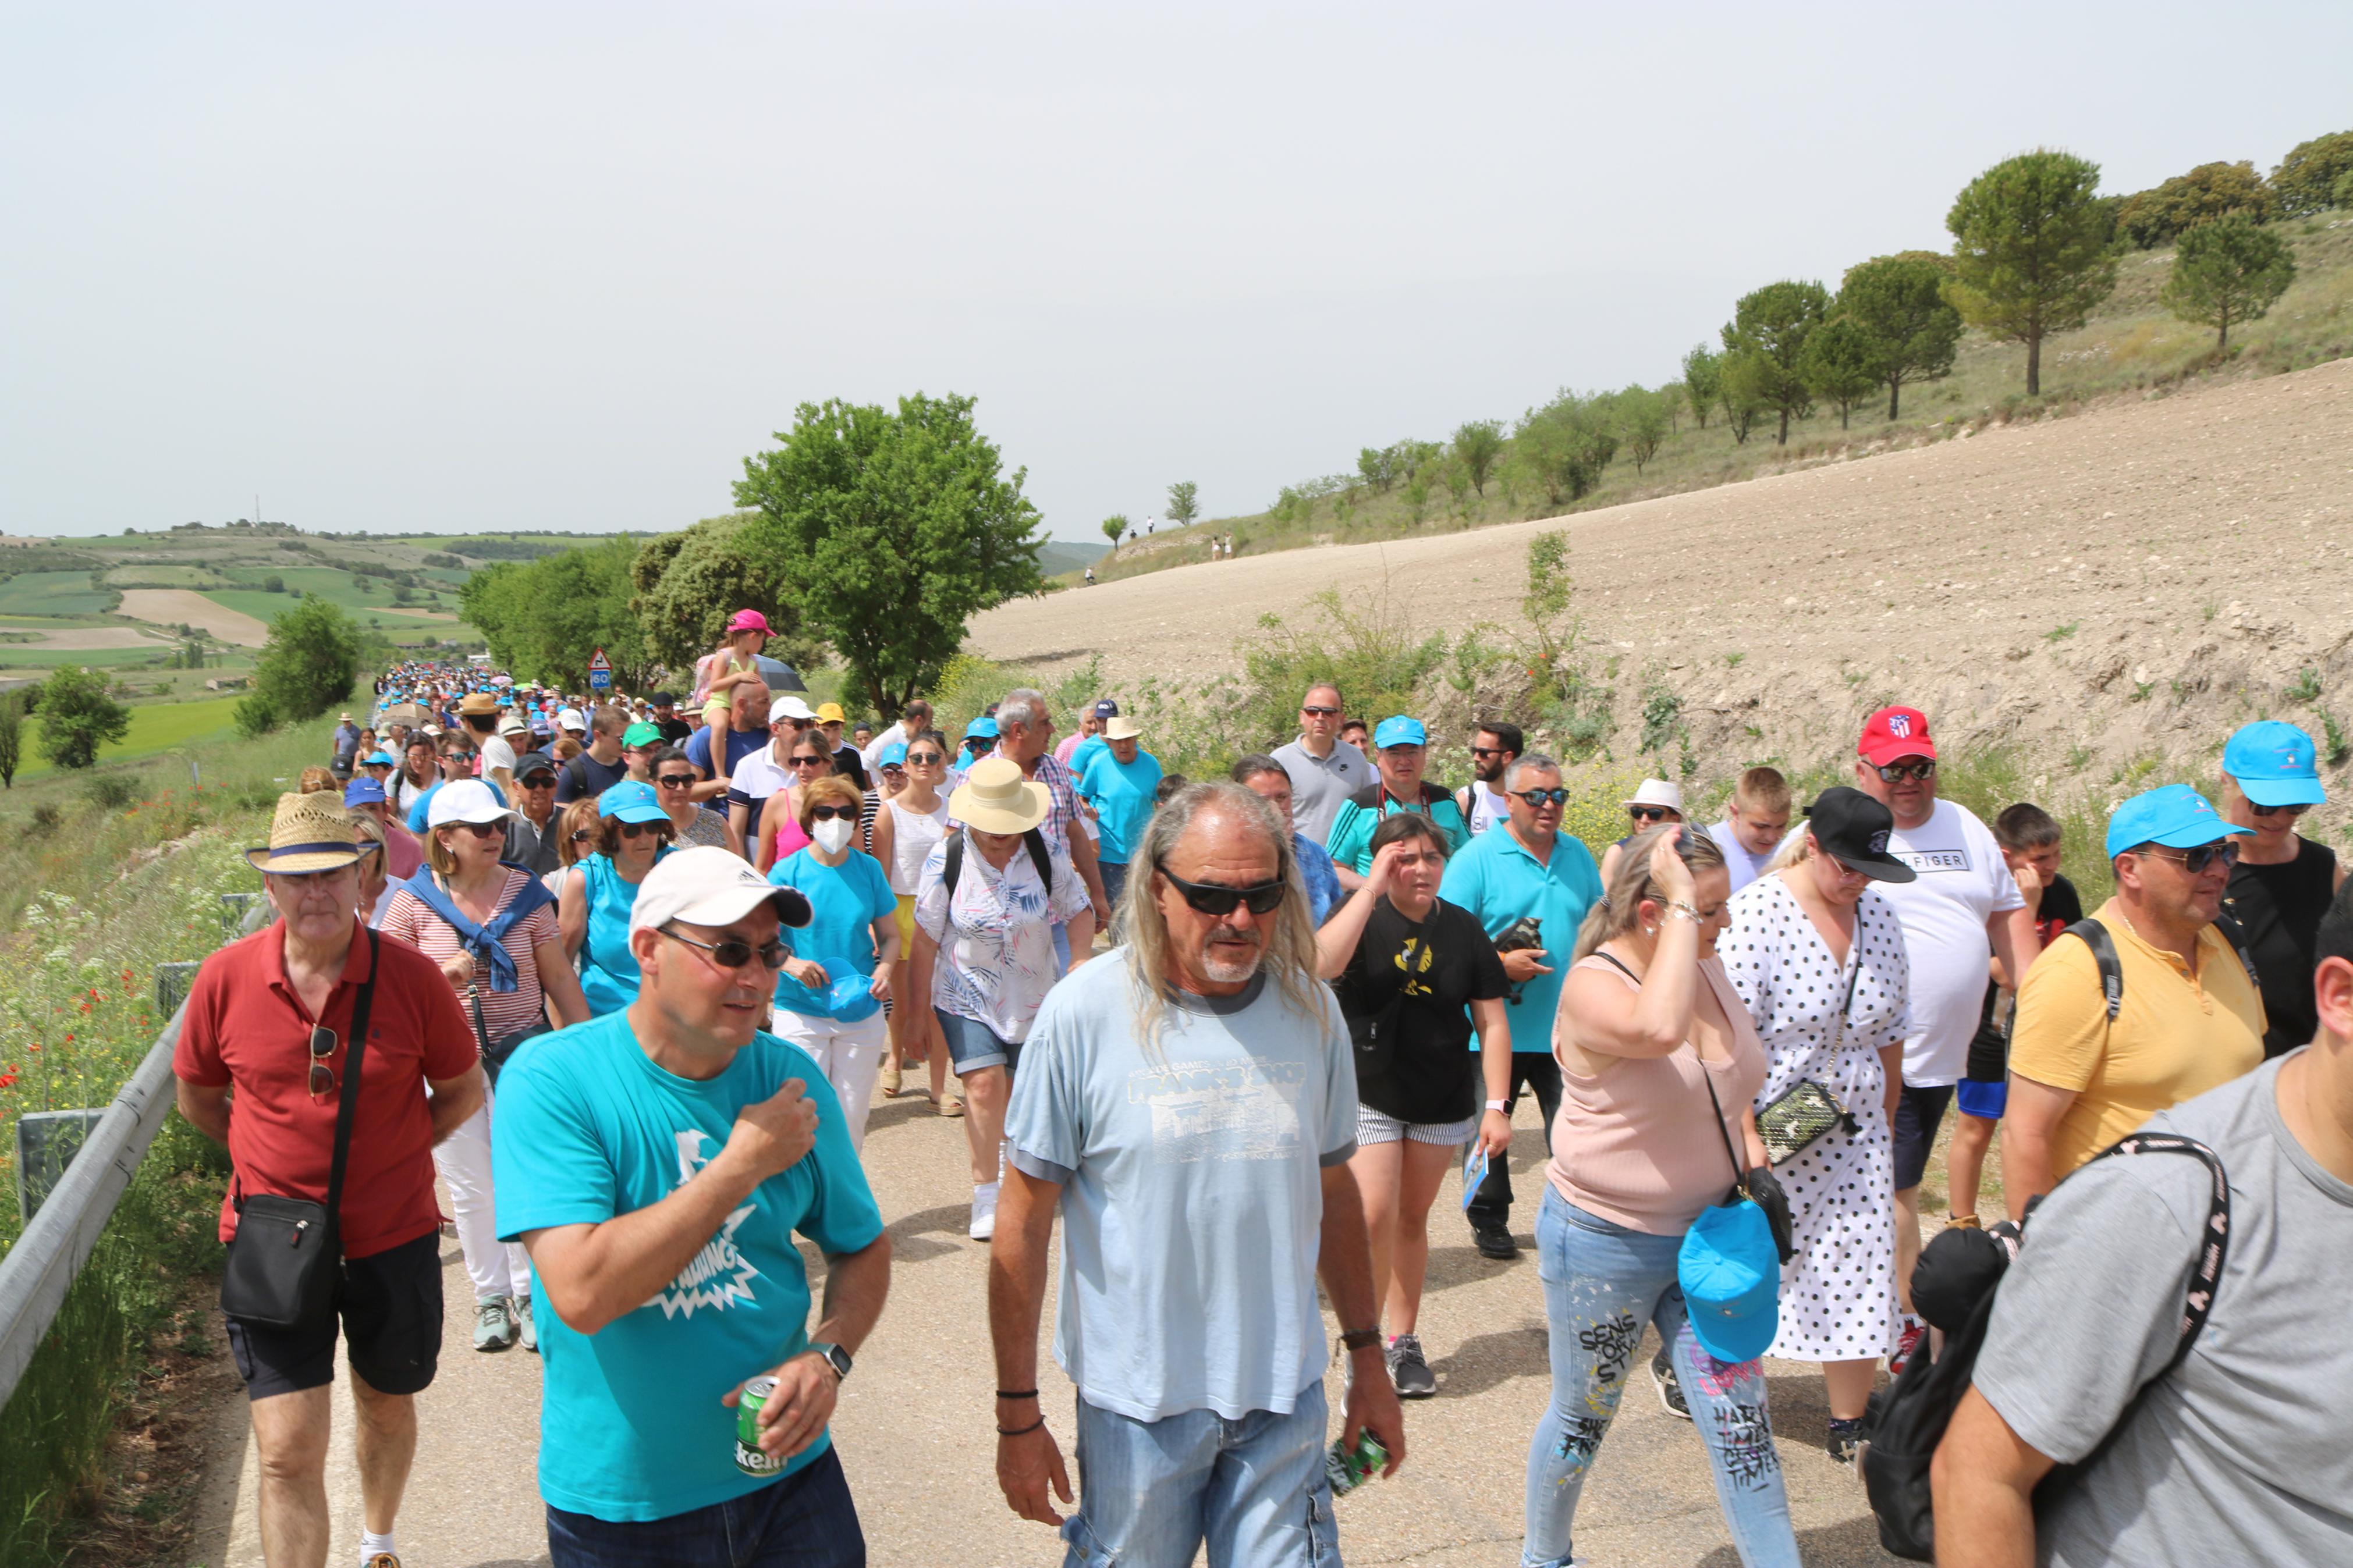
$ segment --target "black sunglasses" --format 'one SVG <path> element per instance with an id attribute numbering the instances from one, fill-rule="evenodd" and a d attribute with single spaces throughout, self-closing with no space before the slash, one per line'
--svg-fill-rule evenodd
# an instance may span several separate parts
<path id="1" fill-rule="evenodd" d="M 624 823 L 617 825 L 618 837 L 625 840 L 633 841 L 647 834 L 652 834 L 659 837 L 668 837 L 671 832 L 671 826 L 666 821 L 660 824 Z"/>
<path id="2" fill-rule="evenodd" d="M 571 841 L 575 843 L 591 838 L 595 837 L 595 829 L 582 828 L 574 831 L 570 837 Z"/>
<path id="3" fill-rule="evenodd" d="M 934 764 L 944 762 L 944 754 L 937 752 L 926 752 L 923 753 L 909 753 L 905 760 L 908 766 Z"/>
<path id="4" fill-rule="evenodd" d="M 661 775 L 656 781 L 661 788 L 673 790 L 689 788 L 696 782 L 695 775 L 691 774 L 680 774 Z"/>
<path id="5" fill-rule="evenodd" d="M 821 821 L 838 818 L 855 821 L 860 814 L 860 807 L 827 805 L 814 805 L 810 810 L 811 821 Z"/>
<path id="6" fill-rule="evenodd" d="M 2235 842 L 2209 844 L 2183 849 L 2178 854 L 2152 846 L 2143 846 L 2137 852 L 2169 860 L 2178 860 L 2192 876 L 2204 874 L 2218 858 L 2225 868 L 2235 866 L 2240 857 L 2240 846 Z"/>
<path id="7" fill-rule="evenodd" d="M 335 1079 L 326 1063 L 337 1047 L 337 1037 L 332 1031 L 320 1026 L 313 1028 L 310 1039 L 309 1093 L 315 1101 L 336 1088 Z"/>
<path id="8" fill-rule="evenodd" d="M 790 765 L 796 768 L 823 766 L 829 762 L 830 758 L 807 756 L 796 756 L 790 759 Z"/>
<path id="9" fill-rule="evenodd" d="M 1155 862 L 1155 869 L 1178 891 L 1187 905 L 1198 912 L 1219 917 L 1230 914 L 1238 904 L 1245 905 L 1252 915 L 1266 915 L 1280 907 L 1286 891 L 1286 883 L 1279 880 L 1242 888 L 1190 882 L 1176 877 L 1166 869 L 1165 863 Z"/>
<path id="10" fill-rule="evenodd" d="M 557 782 L 554 773 L 537 773 L 517 781 L 522 787 L 533 789 L 553 788 Z"/>
<path id="11" fill-rule="evenodd" d="M 1932 759 L 1913 763 L 1898 763 L 1875 766 L 1874 770 L 1883 782 L 1894 783 L 1909 779 L 1920 782 L 1926 782 L 1934 778 L 1937 766 Z"/>
<path id="12" fill-rule="evenodd" d="M 709 952 L 716 965 L 728 969 L 742 969 L 756 955 L 765 968 L 772 971 L 779 970 L 792 953 L 781 939 L 773 939 L 757 947 L 738 939 L 725 939 L 716 943 L 707 943 L 686 937 L 666 928 L 657 928 L 660 934 L 694 948 Z"/>
<path id="13" fill-rule="evenodd" d="M 1321 717 L 1337 717 L 1341 711 L 1340 708 L 1316 705 L 1303 705 L 1301 710 L 1302 714 Z"/>
<path id="14" fill-rule="evenodd" d="M 2258 805 L 2249 802 L 2253 815 L 2261 818 L 2267 818 L 2278 813 L 2284 813 L 2292 818 L 2299 818 L 2311 809 L 2309 804 L 2295 804 L 2276 806 Z"/>
<path id="15" fill-rule="evenodd" d="M 1509 755 L 1503 748 L 1485 748 L 1474 746 L 1471 750 L 1471 754 L 1475 758 L 1483 758 Z"/>
<path id="16" fill-rule="evenodd" d="M 467 831 L 479 840 L 502 836 L 505 830 L 503 825 L 499 823 L 481 823 L 460 822 L 444 825 Z"/>
<path id="17" fill-rule="evenodd" d="M 1669 808 L 1652 805 L 1634 805 L 1628 808 L 1630 816 L 1633 821 L 1653 823 L 1667 821 L 1670 816 Z M 1565 799 L 1565 792 L 1560 792 Z"/>
<path id="18" fill-rule="evenodd" d="M 1538 789 L 1513 792 L 1515 797 L 1527 803 L 1531 807 L 1539 809 L 1548 804 L 1557 805 L 1563 805 L 1568 797 L 1568 792 L 1562 786 L 1547 789 Z"/>

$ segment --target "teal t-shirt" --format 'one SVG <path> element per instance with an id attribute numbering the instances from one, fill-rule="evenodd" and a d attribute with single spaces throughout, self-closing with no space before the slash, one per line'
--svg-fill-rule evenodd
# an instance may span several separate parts
<path id="1" fill-rule="evenodd" d="M 1481 834 L 1451 858 L 1440 882 L 1440 897 L 1475 914 L 1492 941 L 1499 938 L 1522 917 L 1535 917 L 1549 974 L 1535 974 L 1521 986 L 1519 1001 L 1506 1003 L 1514 1053 L 1550 1053 L 1554 1021 L 1576 936 L 1588 910 L 1603 894 L 1598 867 L 1584 843 L 1567 834 L 1557 835 L 1548 863 L 1542 863 L 1504 826 Z"/>
<path id="2" fill-rule="evenodd" d="M 772 866 L 768 881 L 801 891 L 812 904 L 813 918 L 809 926 L 782 931 L 797 957 L 814 960 L 847 959 L 867 976 L 872 974 L 878 956 L 871 924 L 879 918 L 895 914 L 897 900 L 879 863 L 860 850 L 849 849 L 840 866 L 828 867 L 818 860 L 807 847 Z M 776 1006 L 812 1016 L 830 1016 L 828 998 L 780 972 L 776 994 Z"/>
<path id="3" fill-rule="evenodd" d="M 587 910 L 586 931 L 577 961 L 584 994 L 593 1016 L 600 1016 L 623 1009 L 636 999 L 641 981 L 638 964 L 629 946 L 629 923 L 638 886 L 625 879 L 610 858 L 599 851 L 585 857 L 577 865 L 585 876 Z M 657 854 L 657 862 L 670 852 L 666 847 Z"/>
<path id="4" fill-rule="evenodd" d="M 1099 859 L 1117 865 L 1130 862 L 1155 810 L 1155 794 L 1164 775 L 1157 760 L 1139 748 L 1134 762 L 1122 764 L 1105 742 L 1089 759 L 1077 784 L 1078 793 L 1095 807 L 1101 837 Z"/>
<path id="5" fill-rule="evenodd" d="M 1459 853 L 1472 838 L 1458 805 L 1451 794 L 1424 782 L 1422 801 L 1418 807 L 1390 798 L 1379 783 L 1346 800 L 1338 809 L 1326 839 L 1326 847 L 1332 860 L 1361 876 L 1368 874 L 1371 861 L 1371 838 L 1385 816 L 1391 811 L 1416 810 L 1430 816 L 1448 838 L 1451 855 Z"/>
<path id="6" fill-rule="evenodd" d="M 796 1165 L 760 1184 L 671 1282 L 643 1305 L 588 1336 L 565 1324 L 534 1279 L 543 1385 L 539 1476 L 542 1497 L 554 1507 L 614 1521 L 654 1521 L 744 1496 L 773 1480 L 739 1472 L 733 1458 L 736 1416 L 722 1396 L 806 1349 L 811 1297 L 796 1231 L 829 1255 L 854 1253 L 873 1243 L 884 1227 L 836 1099 L 818 1064 L 790 1044 L 759 1032 L 716 1079 L 690 1081 L 653 1065 L 620 1013 L 528 1040 L 501 1073 L 492 1134 L 497 1228 L 502 1241 L 542 1227 L 605 1222 L 656 1204 L 688 1181 L 723 1147 L 742 1107 L 772 1097 L 787 1079 L 799 1079 L 818 1116 L 816 1147 Z M 787 1475 L 824 1453 L 830 1437 L 822 1437 L 786 1466 Z"/>

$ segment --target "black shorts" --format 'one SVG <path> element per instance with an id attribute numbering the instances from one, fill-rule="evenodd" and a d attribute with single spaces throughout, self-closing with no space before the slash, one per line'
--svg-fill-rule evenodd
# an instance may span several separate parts
<path id="1" fill-rule="evenodd" d="M 1906 1084 L 1902 1087 L 1893 1128 L 1894 1186 L 1898 1193 L 1919 1185 L 1938 1131 L 1955 1092 L 1954 1085 L 1926 1087 Z"/>
<path id="2" fill-rule="evenodd" d="M 345 1263 L 336 1293 L 336 1307 L 352 1369 L 374 1389 L 388 1394 L 415 1394 L 433 1382 L 442 1334 L 444 1308 L 438 1229 L 416 1239 Z M 338 1322 L 332 1317 L 315 1329 L 290 1331 L 249 1324 L 228 1316 L 226 1329 L 235 1362 L 253 1400 L 332 1384 Z"/>

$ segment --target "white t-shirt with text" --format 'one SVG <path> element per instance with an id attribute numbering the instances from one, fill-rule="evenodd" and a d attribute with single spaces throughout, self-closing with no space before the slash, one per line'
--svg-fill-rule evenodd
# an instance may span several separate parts
<path id="1" fill-rule="evenodd" d="M 1904 1081 L 1919 1088 L 1955 1084 L 1965 1073 L 1968 1046 L 1979 1021 L 1989 974 L 1989 921 L 1994 914 L 2023 908 L 2024 902 L 1990 830 L 1966 807 L 1939 799 L 1928 821 L 1915 828 L 1892 831 L 1887 851 L 1918 873 L 1911 883 L 1876 882 L 1872 886 L 1895 907 L 1903 928 L 1909 964 L 1912 1031 L 1905 1045 Z"/>

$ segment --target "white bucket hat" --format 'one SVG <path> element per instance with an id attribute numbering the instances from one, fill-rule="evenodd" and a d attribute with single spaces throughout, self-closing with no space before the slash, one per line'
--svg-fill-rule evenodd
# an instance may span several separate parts
<path id="1" fill-rule="evenodd" d="M 1680 816 L 1683 810 L 1683 803 L 1679 784 L 1671 781 L 1646 778 L 1640 785 L 1632 796 L 1621 804 L 1627 806 L 1644 805 L 1668 808 Z"/>

